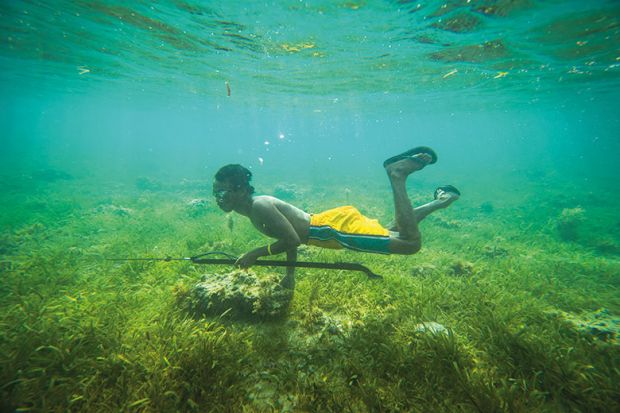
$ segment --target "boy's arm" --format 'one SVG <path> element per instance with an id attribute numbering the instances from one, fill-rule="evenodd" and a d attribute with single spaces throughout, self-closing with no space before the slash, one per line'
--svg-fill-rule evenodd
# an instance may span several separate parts
<path id="1" fill-rule="evenodd" d="M 253 213 L 259 223 L 260 221 L 270 235 L 271 233 L 277 240 L 276 242 L 250 251 L 242 256 L 237 260 L 236 264 L 243 268 L 250 267 L 260 256 L 276 255 L 286 251 L 290 251 L 295 250 L 294 258 L 296 259 L 296 249 L 301 243 L 299 236 L 292 225 L 284 215 L 271 203 L 257 203 L 253 209 Z M 288 253 L 286 259 L 292 258 Z"/>
<path id="2" fill-rule="evenodd" d="M 295 285 L 295 279 L 294 277 L 295 267 L 287 267 L 286 272 L 286 276 L 282 280 L 280 284 L 283 287 L 293 290 Z M 297 247 L 287 251 L 287 261 L 292 262 L 296 262 L 297 258 Z"/>

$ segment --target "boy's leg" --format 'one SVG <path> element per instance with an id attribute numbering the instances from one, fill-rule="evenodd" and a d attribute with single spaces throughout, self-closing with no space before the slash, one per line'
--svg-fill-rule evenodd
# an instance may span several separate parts
<path id="1" fill-rule="evenodd" d="M 438 188 L 435 193 L 436 198 L 432 201 L 428 203 L 415 208 L 414 209 L 414 213 L 416 217 L 418 223 L 420 222 L 429 215 L 439 209 L 446 208 L 460 197 L 460 193 L 456 192 L 456 188 L 452 187 L 455 191 Z"/>
<path id="2" fill-rule="evenodd" d="M 404 254 L 411 254 L 417 252 L 421 245 L 421 235 L 417 225 L 419 221 L 409 199 L 406 189 L 406 181 L 409 175 L 414 172 L 422 169 L 432 161 L 432 157 L 426 153 L 420 153 L 390 164 L 385 167 L 389 177 L 394 199 L 396 228 L 398 228 L 398 234 L 392 237 L 390 245 L 390 252 Z"/>

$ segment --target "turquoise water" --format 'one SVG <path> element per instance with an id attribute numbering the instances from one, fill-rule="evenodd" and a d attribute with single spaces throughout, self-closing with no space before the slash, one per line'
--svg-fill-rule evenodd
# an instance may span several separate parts
<path id="1" fill-rule="evenodd" d="M 616 332 L 599 340 L 564 324 L 606 314 L 618 323 L 620 258 L 620 169 L 620 3 L 614 0 L 278 1 L 1 1 L 0 8 L 0 281 L 0 411 L 296 411 L 556 411 L 617 409 L 618 351 Z M 386 277 L 383 284 L 370 284 L 354 275 L 324 271 L 300 271 L 287 322 L 264 325 L 216 319 L 191 321 L 176 307 L 171 292 L 190 288 L 206 270 L 183 263 L 111 264 L 103 259 L 112 256 L 188 256 L 217 248 L 238 255 L 268 242 L 241 217 L 224 215 L 211 199 L 212 176 L 222 165 L 239 162 L 252 170 L 258 193 L 279 194 L 312 213 L 349 202 L 385 224 L 393 218 L 392 200 L 382 161 L 419 144 L 433 147 L 440 160 L 409 179 L 409 194 L 416 206 L 431 199 L 437 185 L 454 184 L 464 194 L 450 209 L 436 213 L 421 225 L 425 247 L 414 258 L 302 249 L 301 260 L 360 262 Z M 419 338 L 419 322 L 439 322 L 450 330 L 449 340 Z"/>
<path id="2" fill-rule="evenodd" d="M 348 171 L 346 175 L 371 173 L 381 159 L 410 146 L 424 143 L 436 147 L 450 175 L 521 169 L 557 170 L 572 177 L 588 176 L 612 178 L 619 151 L 617 106 L 620 68 L 619 9 L 615 1 L 582 2 L 578 1 L 431 1 L 221 2 L 206 4 L 179 1 L 161 2 L 14 2 L 0 5 L 3 41 L 0 48 L 3 142 L 3 165 L 19 166 L 27 160 L 64 168 L 96 169 L 101 175 L 136 169 L 136 173 L 209 174 L 219 163 L 236 161 L 253 166 L 274 173 L 295 164 L 299 170 Z"/>

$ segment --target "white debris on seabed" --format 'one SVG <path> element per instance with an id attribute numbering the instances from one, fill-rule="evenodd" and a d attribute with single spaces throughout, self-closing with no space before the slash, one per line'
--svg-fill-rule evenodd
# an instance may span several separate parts
<path id="1" fill-rule="evenodd" d="M 444 325 L 431 321 L 428 322 L 423 322 L 416 325 L 414 329 L 415 332 L 432 334 L 433 335 L 441 334 L 448 335 L 448 330 Z"/>

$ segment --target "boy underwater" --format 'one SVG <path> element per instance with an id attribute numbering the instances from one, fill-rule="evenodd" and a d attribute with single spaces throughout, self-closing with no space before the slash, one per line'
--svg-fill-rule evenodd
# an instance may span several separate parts
<path id="1" fill-rule="evenodd" d="M 413 208 L 406 191 L 406 180 L 411 174 L 437 162 L 437 155 L 431 148 L 422 146 L 414 148 L 386 160 L 383 164 L 392 188 L 395 211 L 394 224 L 388 229 L 380 225 L 377 220 L 367 218 L 352 206 L 339 207 L 316 214 L 310 214 L 290 204 L 272 196 L 253 196 L 254 188 L 249 184 L 253 174 L 243 166 L 236 164 L 225 165 L 216 173 L 213 185 L 213 194 L 220 209 L 226 212 L 234 211 L 249 218 L 253 225 L 262 233 L 278 240 L 274 243 L 248 251 L 237 260 L 236 265 L 245 268 L 252 266 L 259 257 L 287 253 L 287 261 L 295 262 L 297 258 L 297 247 L 302 244 L 339 249 L 343 248 L 372 253 L 412 255 L 421 249 L 421 236 L 418 225 L 423 219 L 436 210 L 446 208 L 460 197 L 460 192 L 451 185 L 438 187 L 434 193 L 434 200 L 423 205 Z M 294 288 L 294 267 L 288 267 L 281 284 L 287 288 Z"/>

